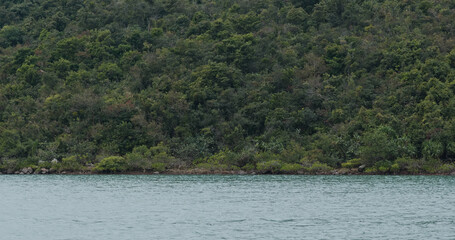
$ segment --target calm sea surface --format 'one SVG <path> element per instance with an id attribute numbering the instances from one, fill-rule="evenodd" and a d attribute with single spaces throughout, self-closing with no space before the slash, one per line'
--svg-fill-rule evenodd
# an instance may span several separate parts
<path id="1" fill-rule="evenodd" d="M 74 176 L 0 175 L 0 239 L 36 239 L 84 240 L 89 239 L 210 239 L 455 239 L 455 177 L 445 176 L 218 176 L 140 176 L 118 175 Z"/>

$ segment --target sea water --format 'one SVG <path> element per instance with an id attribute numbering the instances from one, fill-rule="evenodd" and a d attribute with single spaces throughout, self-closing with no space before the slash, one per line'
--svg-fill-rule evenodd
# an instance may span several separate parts
<path id="1" fill-rule="evenodd" d="M 132 175 L 89 175 L 85 176 L 55 175 L 0 175 L 0 239 L 72 240 L 113 239 L 271 239 L 455 239 L 455 177 L 449 176 L 302 176 L 280 175 Z"/>

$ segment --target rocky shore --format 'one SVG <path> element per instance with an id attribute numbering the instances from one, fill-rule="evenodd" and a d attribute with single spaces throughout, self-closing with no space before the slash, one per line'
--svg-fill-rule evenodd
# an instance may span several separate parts
<path id="1" fill-rule="evenodd" d="M 299 171 L 291 173 L 277 173 L 253 171 L 235 170 L 210 170 L 197 168 L 177 169 L 169 169 L 161 172 L 155 171 L 131 171 L 112 173 L 109 174 L 141 175 L 156 175 L 160 174 L 165 175 L 207 175 L 211 174 L 216 175 L 265 175 L 269 174 L 292 175 L 450 175 L 455 176 L 455 172 L 449 173 L 435 173 L 431 174 L 425 173 L 412 173 L 404 171 L 393 173 L 371 172 L 365 172 L 361 165 L 361 167 L 348 169 L 349 168 L 343 168 L 327 171 L 317 172 Z M 18 171 L 15 171 L 11 169 L 0 171 L 0 174 L 27 175 L 35 175 L 39 174 L 44 175 L 48 174 L 71 175 L 104 175 L 107 173 L 99 173 L 89 168 L 78 171 L 58 171 L 52 168 L 38 168 L 34 169 L 31 167 L 25 167 Z"/>

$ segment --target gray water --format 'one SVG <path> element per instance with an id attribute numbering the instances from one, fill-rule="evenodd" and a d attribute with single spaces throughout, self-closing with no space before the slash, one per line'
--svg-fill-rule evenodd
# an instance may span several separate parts
<path id="1" fill-rule="evenodd" d="M 67 176 L 24 176 L 0 175 L 0 239 L 58 239 L 64 240 L 107 239 L 316 239 L 455 239 L 455 177 L 445 176 L 225 176 L 129 176 L 125 175 Z"/>

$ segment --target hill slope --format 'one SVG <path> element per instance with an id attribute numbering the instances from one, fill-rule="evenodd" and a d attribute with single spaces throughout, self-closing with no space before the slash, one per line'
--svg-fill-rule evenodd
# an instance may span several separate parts
<path id="1" fill-rule="evenodd" d="M 455 2 L 451 0 L 427 1 L 319 0 L 222 0 L 63 0 L 27 1 L 5 0 L 0 6 L 0 158 L 3 169 L 46 164 L 53 158 L 64 159 L 67 169 L 78 168 L 89 163 L 98 163 L 99 171 L 152 170 L 189 166 L 216 169 L 257 169 L 264 172 L 292 172 L 302 169 L 317 171 L 340 167 L 355 167 L 364 164 L 372 171 L 442 172 L 455 170 L 451 163 L 455 157 L 455 25 Z"/>

